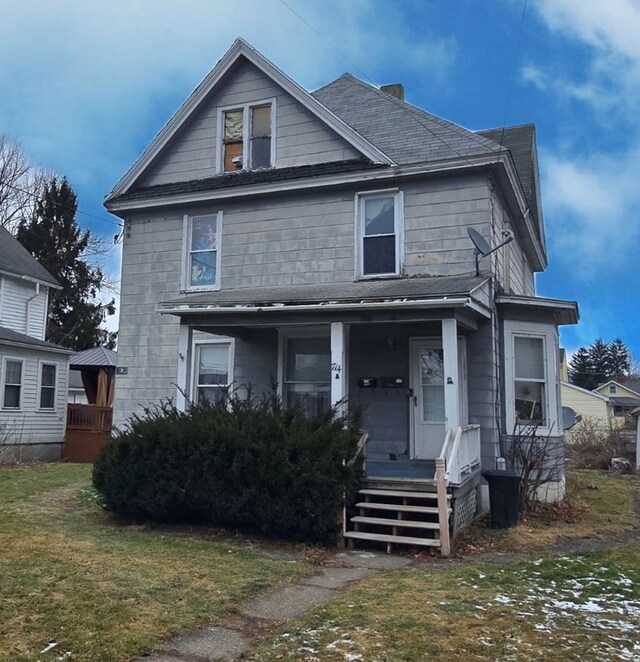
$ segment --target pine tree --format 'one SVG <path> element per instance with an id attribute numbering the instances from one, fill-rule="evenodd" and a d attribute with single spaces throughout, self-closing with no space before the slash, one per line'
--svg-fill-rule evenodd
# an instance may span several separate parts
<path id="1" fill-rule="evenodd" d="M 580 347 L 571 357 L 568 370 L 571 383 L 588 390 L 594 389 L 596 385 L 593 375 L 593 367 L 591 361 L 590 353 L 585 347 Z"/>
<path id="2" fill-rule="evenodd" d="M 608 380 L 612 374 L 610 356 L 610 346 L 599 337 L 589 348 L 589 353 L 593 375 L 593 379 L 596 381 L 594 388 Z"/>
<path id="3" fill-rule="evenodd" d="M 85 255 L 93 237 L 89 230 L 81 230 L 76 221 L 77 197 L 65 177 L 60 182 L 54 177 L 49 181 L 32 217 L 21 221 L 15 236 L 31 253 L 62 285 L 62 290 L 52 292 L 46 335 L 48 341 L 66 346 L 77 351 L 100 345 L 114 348 L 116 335 L 100 327 L 107 316 L 115 313 L 115 300 L 104 304 L 97 298 L 103 286 L 104 276 L 102 270 L 87 263 Z"/>
<path id="4" fill-rule="evenodd" d="M 629 349 L 620 338 L 615 338 L 609 345 L 609 350 L 610 378 L 617 379 L 626 376 L 629 374 L 631 360 Z"/>

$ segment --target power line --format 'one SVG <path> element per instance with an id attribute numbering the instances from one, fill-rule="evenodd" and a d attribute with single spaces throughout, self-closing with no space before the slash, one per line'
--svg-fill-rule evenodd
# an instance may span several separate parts
<path id="1" fill-rule="evenodd" d="M 109 223 L 120 228 L 124 228 L 124 225 L 113 220 L 83 211 L 77 207 L 75 208 L 72 206 L 63 204 L 59 202 L 53 202 L 53 204 L 60 208 L 70 210 L 88 217 L 94 218 L 94 219 Z M 42 203 L 43 198 L 37 194 L 5 182 L 2 185 L 30 196 Z"/>

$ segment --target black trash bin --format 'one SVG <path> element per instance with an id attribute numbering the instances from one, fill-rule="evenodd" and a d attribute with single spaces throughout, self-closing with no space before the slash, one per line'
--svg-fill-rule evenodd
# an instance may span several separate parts
<path id="1" fill-rule="evenodd" d="M 493 528 L 507 528 L 515 526 L 518 522 L 520 514 L 520 502 L 519 495 L 521 478 L 516 472 L 505 470 L 488 470 L 482 472 L 482 476 L 488 481 L 490 500 L 491 522 Z"/>

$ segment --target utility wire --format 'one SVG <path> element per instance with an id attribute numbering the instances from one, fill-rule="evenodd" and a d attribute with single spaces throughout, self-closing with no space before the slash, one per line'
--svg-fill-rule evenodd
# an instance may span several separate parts
<path id="1" fill-rule="evenodd" d="M 70 210 L 88 217 L 94 218 L 94 219 L 109 223 L 120 228 L 124 228 L 124 225 L 110 219 L 83 211 L 77 207 L 74 210 L 74 207 L 57 202 L 53 202 L 59 208 Z M 32 197 L 40 202 L 44 201 L 42 197 L 32 192 L 10 184 L 5 182 L 3 185 L 16 191 L 23 193 Z"/>

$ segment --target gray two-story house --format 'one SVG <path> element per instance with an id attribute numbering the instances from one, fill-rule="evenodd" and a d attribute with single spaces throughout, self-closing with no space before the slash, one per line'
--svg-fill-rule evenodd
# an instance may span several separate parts
<path id="1" fill-rule="evenodd" d="M 537 424 L 539 434 L 562 439 L 558 366 L 558 325 L 577 322 L 577 304 L 536 297 L 534 275 L 547 267 L 534 129 L 531 125 L 474 133 L 404 102 L 401 84 L 377 89 L 347 74 L 310 94 L 242 40 L 237 40 L 107 197 L 106 207 L 124 220 L 121 318 L 115 410 L 117 424 L 147 404 L 172 396 L 182 408 L 190 401 L 214 400 L 229 389 L 259 393 L 275 386 L 286 404 L 300 403 L 310 414 L 333 406 L 364 405 L 367 481 L 359 511 L 345 531 L 353 538 L 440 545 L 452 509 L 454 529 L 476 512 L 480 468 L 494 468 L 517 425 Z M 494 253 L 479 256 L 467 230 L 476 230 Z M 563 493 L 562 477 L 549 486 L 551 498 Z M 434 487 L 448 486 L 449 495 L 435 500 Z"/>

